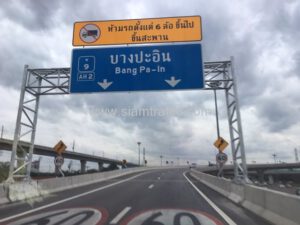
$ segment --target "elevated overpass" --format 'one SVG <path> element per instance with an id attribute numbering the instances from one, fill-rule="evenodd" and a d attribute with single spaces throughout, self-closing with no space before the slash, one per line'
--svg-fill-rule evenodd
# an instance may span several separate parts
<path id="1" fill-rule="evenodd" d="M 86 171 L 86 163 L 89 162 L 94 162 L 98 163 L 99 170 L 100 172 L 103 167 L 104 162 L 105 163 L 109 164 L 113 164 L 113 163 L 120 166 L 123 165 L 123 162 L 119 160 L 111 159 L 103 157 L 86 154 L 70 151 L 69 152 L 68 150 L 61 154 L 65 158 L 75 160 L 79 160 L 81 164 L 81 173 L 85 173 Z M 34 145 L 34 154 L 44 156 L 54 157 L 58 154 L 53 150 L 53 148 L 45 146 L 39 145 Z M 5 139 L 0 139 L 0 150 L 4 150 L 11 151 L 13 142 L 13 140 Z M 20 142 L 23 148 L 28 152 L 30 143 L 25 142 Z M 136 167 L 139 165 L 132 163 L 126 163 L 127 167 Z"/>
<path id="2" fill-rule="evenodd" d="M 300 168 L 300 162 L 296 162 L 298 163 L 276 163 L 258 164 L 247 164 L 247 167 L 248 171 L 253 171 L 262 170 L 267 171 L 265 170 L 282 169 L 287 169 Z M 200 167 L 199 169 L 206 172 L 218 170 L 216 166 L 209 166 L 207 167 Z M 224 171 L 229 171 L 233 170 L 234 166 L 232 165 L 225 165 L 224 167 Z"/>
<path id="3" fill-rule="evenodd" d="M 295 163 L 282 163 L 252 164 L 248 164 L 247 167 L 249 177 L 253 176 L 257 176 L 258 180 L 262 183 L 264 181 L 264 177 L 266 174 L 271 175 L 277 174 L 279 170 L 289 170 L 289 174 L 290 173 L 295 169 L 300 169 L 300 163 L 299 162 Z M 199 167 L 196 169 L 202 172 L 208 173 L 216 175 L 218 170 L 217 166 L 213 165 L 214 166 L 207 166 Z M 225 176 L 227 175 L 229 176 L 233 176 L 234 172 L 234 166 L 232 165 L 225 165 L 223 171 Z"/>

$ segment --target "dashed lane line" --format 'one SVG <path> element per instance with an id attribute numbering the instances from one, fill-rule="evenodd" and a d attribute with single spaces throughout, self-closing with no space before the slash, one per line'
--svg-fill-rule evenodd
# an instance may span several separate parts
<path id="1" fill-rule="evenodd" d="M 121 219 L 131 210 L 131 207 L 127 206 L 129 207 L 125 207 L 113 220 L 109 223 L 112 224 L 118 224 Z"/>
<path id="2" fill-rule="evenodd" d="M 67 198 L 62 200 L 45 205 L 28 211 L 11 216 L 4 218 L 0 220 L 0 224 L 6 221 L 20 217 L 41 210 L 57 205 L 73 200 L 90 194 L 103 190 L 116 185 L 132 180 L 138 177 L 146 174 L 150 172 L 145 172 L 135 176 L 119 181 L 102 187 L 94 189 L 90 191 L 80 194 Z"/>

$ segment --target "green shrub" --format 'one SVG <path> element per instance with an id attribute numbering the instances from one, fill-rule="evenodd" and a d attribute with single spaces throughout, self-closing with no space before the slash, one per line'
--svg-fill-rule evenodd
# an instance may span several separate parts
<path id="1" fill-rule="evenodd" d="M 9 163 L 7 162 L 0 162 L 0 183 L 1 183 L 7 179 L 9 170 Z"/>

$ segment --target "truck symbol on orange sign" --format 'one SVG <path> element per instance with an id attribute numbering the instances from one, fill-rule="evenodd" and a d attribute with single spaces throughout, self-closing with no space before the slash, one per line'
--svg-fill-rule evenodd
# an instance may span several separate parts
<path id="1" fill-rule="evenodd" d="M 85 38 L 89 36 L 93 36 L 97 37 L 98 35 L 98 30 L 86 30 L 86 32 L 85 32 L 81 35 Z"/>

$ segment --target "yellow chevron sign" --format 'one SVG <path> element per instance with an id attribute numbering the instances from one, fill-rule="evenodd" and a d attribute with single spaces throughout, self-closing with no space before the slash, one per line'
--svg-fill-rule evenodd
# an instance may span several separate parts
<path id="1" fill-rule="evenodd" d="M 60 155 L 66 150 L 67 146 L 60 140 L 54 147 L 54 151 L 59 155 Z"/>
<path id="2" fill-rule="evenodd" d="M 221 137 L 220 137 L 214 142 L 214 146 L 218 149 L 223 152 L 226 147 L 228 146 L 228 142 L 224 139 Z"/>

